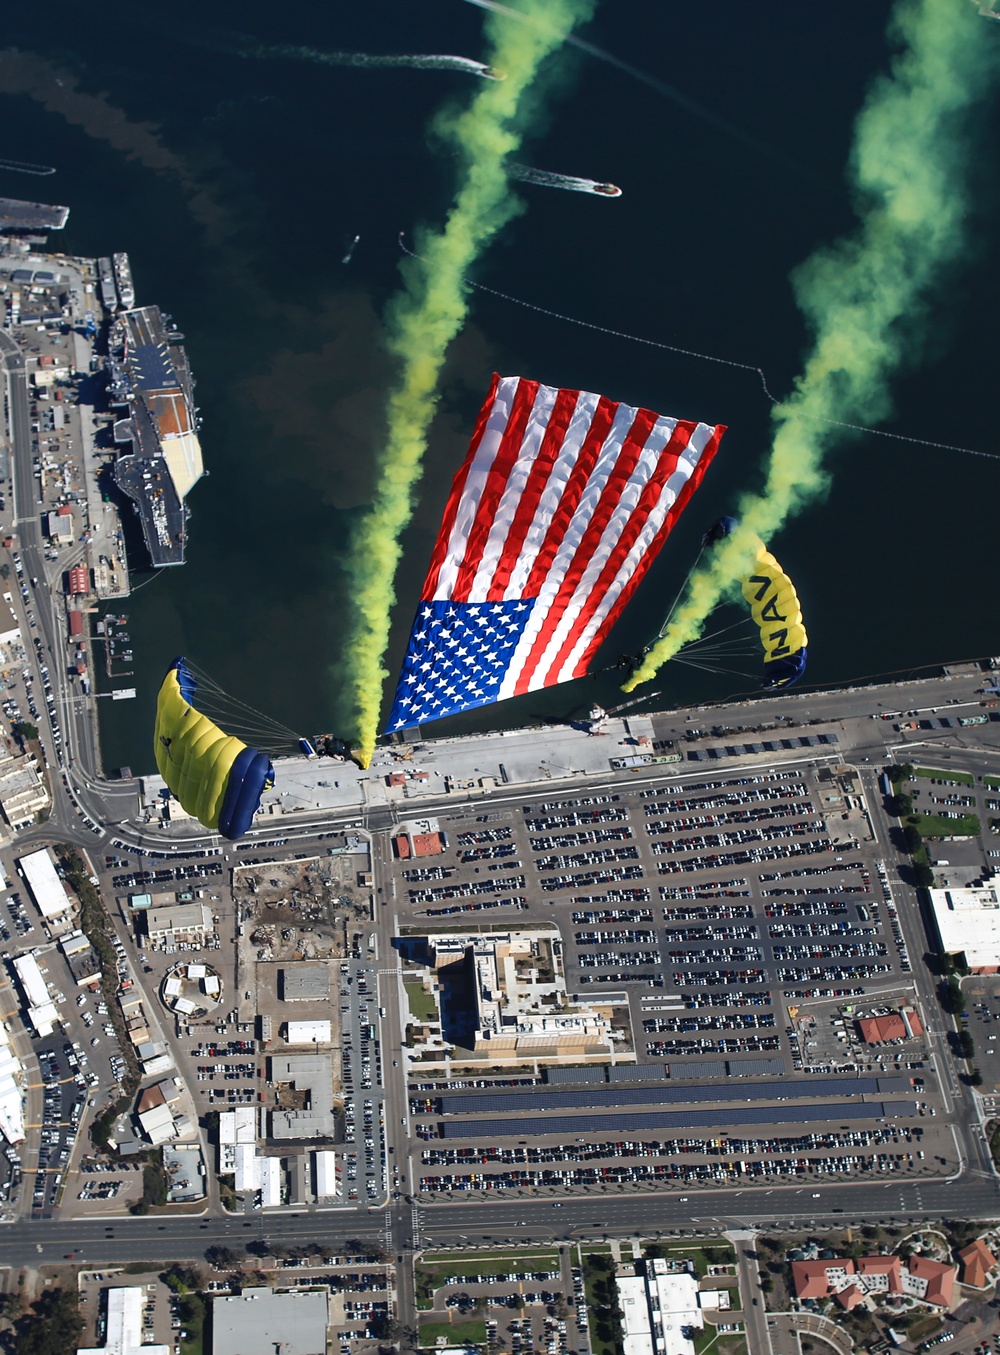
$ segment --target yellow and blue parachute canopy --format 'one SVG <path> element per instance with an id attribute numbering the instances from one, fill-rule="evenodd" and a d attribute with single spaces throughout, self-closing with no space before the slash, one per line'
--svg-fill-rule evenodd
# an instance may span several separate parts
<path id="1" fill-rule="evenodd" d="M 267 756 L 225 732 L 195 706 L 197 681 L 181 656 L 169 668 L 159 691 L 155 725 L 155 754 L 159 773 L 185 810 L 207 827 L 234 841 L 249 829 L 263 792 L 274 785 L 273 765 Z"/>
<path id="2" fill-rule="evenodd" d="M 750 607 L 753 621 L 758 626 L 764 653 L 764 689 L 785 687 L 797 681 L 805 673 L 808 639 L 796 590 L 791 581 L 764 543 L 758 539 L 752 572 L 741 584 L 743 597 Z M 721 540 L 737 527 L 737 518 L 724 517 L 710 529 L 705 538 L 705 545 Z"/>

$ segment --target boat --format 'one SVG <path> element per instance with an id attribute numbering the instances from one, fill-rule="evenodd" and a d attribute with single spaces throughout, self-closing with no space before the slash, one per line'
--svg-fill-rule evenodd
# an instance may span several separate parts
<path id="1" fill-rule="evenodd" d="M 612 197 L 618 197 L 622 195 L 622 190 L 617 186 L 611 183 L 598 183 L 594 185 L 593 191 L 599 194 Z"/>
<path id="2" fill-rule="evenodd" d="M 105 309 L 113 314 L 118 308 L 118 297 L 113 266 L 109 258 L 98 258 L 98 289 L 101 302 Z"/>
<path id="3" fill-rule="evenodd" d="M 113 255 L 113 262 L 114 278 L 119 302 L 122 309 L 129 310 L 135 306 L 135 294 L 128 256 L 126 252 L 118 252 Z"/>

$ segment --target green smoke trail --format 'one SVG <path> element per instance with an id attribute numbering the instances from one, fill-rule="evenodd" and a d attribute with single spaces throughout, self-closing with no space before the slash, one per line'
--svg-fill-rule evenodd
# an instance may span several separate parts
<path id="1" fill-rule="evenodd" d="M 435 129 L 457 149 L 461 167 L 457 193 L 443 230 L 421 236 L 417 257 L 404 264 L 405 290 L 391 308 L 389 347 L 402 363 L 401 375 L 389 398 L 387 443 L 379 458 L 379 481 L 374 502 L 354 532 L 347 565 L 350 582 L 351 629 L 339 688 L 346 723 L 354 732 L 360 762 L 367 765 L 374 747 L 385 671 L 383 663 L 395 595 L 393 581 L 400 557 L 399 538 L 411 518 L 413 495 L 436 402 L 438 378 L 447 347 L 460 331 L 468 310 L 463 277 L 491 238 L 520 208 L 508 188 L 505 160 L 519 147 L 527 93 L 543 60 L 558 48 L 575 24 L 590 15 L 594 0 L 521 0 L 520 12 L 534 21 L 517 24 L 504 15 L 490 14 L 485 21 L 489 69 L 506 74 L 506 79 L 486 81 L 467 109 L 439 119 Z"/>
<path id="2" fill-rule="evenodd" d="M 856 235 L 814 255 L 793 277 L 797 299 L 815 335 L 812 352 L 791 396 L 774 408 L 775 430 L 762 491 L 744 496 L 737 510 L 743 529 L 714 549 L 707 565 L 695 572 L 668 628 L 624 687 L 625 692 L 652 678 L 660 666 L 700 634 L 707 616 L 737 585 L 752 557 L 751 533 L 768 540 L 788 519 L 827 488 L 823 454 L 844 433 L 835 422 L 873 423 L 889 413 L 888 378 L 914 350 L 932 284 L 961 249 L 971 114 L 999 65 L 993 35 L 972 10 L 947 0 L 902 0 L 895 9 L 890 28 L 904 44 L 889 75 L 877 80 L 856 123 L 852 165 L 861 221 Z"/>

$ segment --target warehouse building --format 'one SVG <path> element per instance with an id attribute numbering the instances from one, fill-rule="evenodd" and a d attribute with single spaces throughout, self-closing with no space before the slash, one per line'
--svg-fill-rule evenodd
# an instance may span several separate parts
<path id="1" fill-rule="evenodd" d="M 263 1286 L 244 1290 L 237 1295 L 213 1296 L 213 1355 L 274 1355 L 278 1350 L 283 1355 L 326 1355 L 329 1295 L 327 1290 L 317 1290 L 284 1292 Z"/>

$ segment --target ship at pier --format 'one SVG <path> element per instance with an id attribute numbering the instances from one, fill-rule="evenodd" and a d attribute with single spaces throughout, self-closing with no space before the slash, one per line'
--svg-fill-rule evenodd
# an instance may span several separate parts
<path id="1" fill-rule="evenodd" d="M 114 480 L 119 489 L 131 500 L 140 519 L 146 548 L 153 568 L 184 564 L 188 510 L 184 504 L 187 494 L 204 473 L 193 395 L 194 382 L 179 335 L 157 306 L 121 310 L 111 318 L 107 364 L 110 403 L 127 411 L 114 424 L 114 441 L 123 449 L 114 465 Z M 116 269 L 119 285 L 124 280 L 121 268 Z"/>

